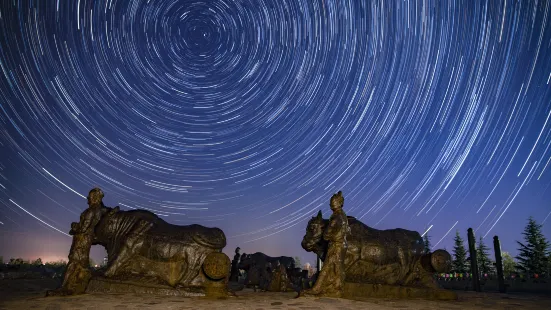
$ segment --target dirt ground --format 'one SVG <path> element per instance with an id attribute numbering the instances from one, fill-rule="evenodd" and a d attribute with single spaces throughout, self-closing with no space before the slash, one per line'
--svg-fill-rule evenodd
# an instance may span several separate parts
<path id="1" fill-rule="evenodd" d="M 266 310 L 277 309 L 294 309 L 298 310 L 315 309 L 368 309 L 372 310 L 387 309 L 492 309 L 551 309 L 551 296 L 519 294 L 501 294 L 465 292 L 459 292 L 459 300 L 450 302 L 444 302 L 421 300 L 406 300 L 376 299 L 354 300 L 304 297 L 294 298 L 296 293 L 283 293 L 255 292 L 248 289 L 237 292 L 238 297 L 214 300 L 202 298 L 193 298 L 122 294 L 89 294 L 67 297 L 44 297 L 46 290 L 53 289 L 59 286 L 59 280 L 47 279 L 19 280 L 0 280 L 0 309 L 96 309 L 222 309 L 226 310 L 241 309 Z"/>

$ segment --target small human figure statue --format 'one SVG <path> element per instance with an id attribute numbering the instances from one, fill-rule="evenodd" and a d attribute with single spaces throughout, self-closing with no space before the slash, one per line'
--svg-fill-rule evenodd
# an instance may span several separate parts
<path id="1" fill-rule="evenodd" d="M 279 290 L 282 292 L 287 292 L 288 285 L 289 280 L 286 268 L 285 267 L 283 264 L 279 264 L 280 274 L 280 286 Z"/>
<path id="2" fill-rule="evenodd" d="M 231 267 L 231 271 L 229 281 L 234 282 L 238 282 L 239 274 L 239 270 L 238 266 L 240 257 L 240 252 L 239 254 L 240 249 L 238 246 L 235 250 L 235 254 L 233 259 Z"/>
<path id="3" fill-rule="evenodd" d="M 260 279 L 260 273 L 258 269 L 255 261 L 253 261 L 248 271 L 247 272 L 247 276 L 245 280 L 245 285 L 249 285 L 252 286 L 254 292 L 256 292 L 257 288 L 259 287 Z"/>
<path id="4" fill-rule="evenodd" d="M 334 297 L 338 298 L 342 297 L 345 279 L 345 268 L 344 264 L 347 247 L 347 236 L 350 232 L 347 216 L 343 210 L 344 198 L 341 191 L 331 197 L 330 203 L 330 207 L 333 212 L 331 216 L 327 227 L 324 233 L 323 237 L 328 243 L 328 249 L 323 266 L 312 289 L 303 291 L 302 295 L 309 296 L 315 296 Z"/>
<path id="5" fill-rule="evenodd" d="M 280 291 L 281 283 L 281 275 L 280 262 L 276 261 L 275 265 L 272 269 L 271 276 L 271 280 L 269 284 L 268 290 L 272 292 L 275 292 Z"/>
<path id="6" fill-rule="evenodd" d="M 238 266 L 238 269 L 240 273 L 240 275 L 244 278 L 245 284 L 246 282 L 246 281 L 248 273 L 246 270 L 241 269 L 240 270 Z M 246 253 L 242 253 L 239 260 L 240 264 L 246 260 L 247 259 L 247 255 Z"/>
<path id="7" fill-rule="evenodd" d="M 281 264 L 280 261 L 277 261 L 271 273 L 270 281 L 267 290 L 274 292 L 286 292 L 289 286 L 289 279 L 285 265 Z"/>
<path id="8" fill-rule="evenodd" d="M 80 222 L 72 222 L 69 234 L 73 236 L 73 240 L 68 258 L 69 260 L 61 288 L 47 293 L 47 296 L 53 296 L 83 294 L 91 277 L 89 254 L 94 236 L 94 229 L 103 215 L 109 212 L 113 213 L 118 211 L 119 207 L 113 208 L 109 208 L 104 205 L 102 201 L 104 195 L 100 188 L 94 188 L 89 193 L 87 200 L 89 206 L 80 216 Z"/>
<path id="9" fill-rule="evenodd" d="M 270 284 L 272 280 L 272 266 L 270 262 L 267 262 L 266 265 L 265 269 L 261 275 L 260 282 L 259 286 L 260 286 L 261 291 L 269 291 L 270 287 Z"/>

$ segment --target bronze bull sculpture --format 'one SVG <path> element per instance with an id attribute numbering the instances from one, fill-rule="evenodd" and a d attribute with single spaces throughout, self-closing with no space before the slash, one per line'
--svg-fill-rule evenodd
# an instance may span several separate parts
<path id="1" fill-rule="evenodd" d="M 257 253 L 247 255 L 245 258 L 240 261 L 238 265 L 239 269 L 248 270 L 254 261 L 256 266 L 266 267 L 268 263 L 274 266 L 279 262 L 282 265 L 287 269 L 294 268 L 295 263 L 293 258 L 284 256 L 276 257 L 272 257 L 260 252 L 255 252 Z"/>
<path id="2" fill-rule="evenodd" d="M 287 270 L 291 270 L 295 268 L 295 263 L 293 258 L 284 256 L 276 257 L 272 257 L 260 252 L 255 252 L 257 253 L 247 255 L 239 261 L 238 268 L 247 271 L 247 276 L 244 282 L 245 286 L 251 286 L 255 289 L 257 285 L 262 289 L 267 289 L 271 276 L 269 273 L 268 268 L 273 269 L 279 264 L 283 266 Z"/>
<path id="3" fill-rule="evenodd" d="M 378 230 L 370 227 L 353 217 L 348 216 L 348 223 L 351 231 L 347 236 L 347 248 L 344 262 L 345 266 L 346 282 L 430 287 L 435 289 L 437 285 L 432 278 L 433 272 L 445 272 L 449 270 L 451 263 L 451 255 L 443 250 L 438 250 L 430 254 L 424 254 L 424 248 L 421 235 L 417 232 L 401 229 Z M 316 253 L 324 261 L 327 250 L 327 243 L 322 237 L 329 220 L 323 219 L 320 211 L 317 216 L 312 218 L 309 222 L 301 245 L 307 251 Z"/>
<path id="4" fill-rule="evenodd" d="M 230 270 L 210 270 L 205 270 L 204 261 L 212 253 L 220 253 L 226 245 L 226 237 L 222 230 L 215 228 L 209 228 L 199 225 L 179 226 L 168 223 L 151 212 L 144 210 L 131 210 L 111 213 L 103 216 L 95 228 L 93 244 L 99 244 L 105 247 L 108 254 L 108 264 L 104 276 L 108 278 L 126 280 L 136 276 L 142 281 L 142 275 L 160 284 L 167 284 L 173 287 L 196 288 L 203 288 L 208 276 L 219 277 L 226 277 Z"/>

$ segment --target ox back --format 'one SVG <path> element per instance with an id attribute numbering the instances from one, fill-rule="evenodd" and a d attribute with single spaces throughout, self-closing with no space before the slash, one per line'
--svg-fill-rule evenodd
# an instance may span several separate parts
<path id="1" fill-rule="evenodd" d="M 95 237 L 94 244 L 99 244 L 104 246 L 108 253 L 114 253 L 118 251 L 124 241 L 125 237 L 129 234 L 138 222 L 142 220 L 157 224 L 161 219 L 153 213 L 145 210 L 130 210 L 128 211 L 120 211 L 108 216 L 103 217 L 95 228 Z"/>

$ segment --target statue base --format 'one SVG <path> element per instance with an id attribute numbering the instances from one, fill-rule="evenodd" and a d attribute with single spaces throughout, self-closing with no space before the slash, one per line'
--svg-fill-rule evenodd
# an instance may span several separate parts
<path id="1" fill-rule="evenodd" d="M 86 289 L 86 293 L 126 293 L 171 296 L 194 297 L 202 297 L 207 295 L 204 290 L 198 289 L 180 288 L 176 288 L 164 285 L 141 283 L 133 281 L 128 281 L 114 280 L 101 277 L 95 277 L 90 280 Z"/>
<path id="2" fill-rule="evenodd" d="M 350 299 L 354 299 L 363 297 L 382 298 L 409 299 L 449 300 L 457 300 L 458 298 L 457 294 L 451 290 L 414 287 L 385 285 L 379 284 L 355 283 L 345 282 L 344 289 L 343 298 Z"/>

